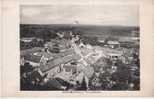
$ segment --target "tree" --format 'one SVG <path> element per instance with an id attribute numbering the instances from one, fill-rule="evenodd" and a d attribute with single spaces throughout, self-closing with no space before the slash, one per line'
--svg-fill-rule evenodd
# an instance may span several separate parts
<path id="1" fill-rule="evenodd" d="M 87 84 L 84 76 L 80 87 L 80 88 L 77 89 L 81 90 L 87 90 Z"/>

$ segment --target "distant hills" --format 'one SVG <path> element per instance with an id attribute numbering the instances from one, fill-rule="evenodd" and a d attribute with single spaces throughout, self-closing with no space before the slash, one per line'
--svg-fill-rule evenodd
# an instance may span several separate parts
<path id="1" fill-rule="evenodd" d="M 134 36 L 138 37 L 140 33 L 139 32 L 140 28 L 135 26 L 108 26 L 92 25 L 87 25 L 71 24 L 51 24 L 47 25 L 37 24 L 20 24 L 20 36 L 23 37 L 31 37 L 35 36 L 37 37 L 45 35 L 43 34 L 48 34 L 50 33 L 54 35 L 55 35 L 56 32 L 67 31 L 79 32 L 81 34 L 85 36 L 93 36 L 98 37 L 113 36 L 117 36 L 115 37 L 122 36 L 129 37 Z"/>

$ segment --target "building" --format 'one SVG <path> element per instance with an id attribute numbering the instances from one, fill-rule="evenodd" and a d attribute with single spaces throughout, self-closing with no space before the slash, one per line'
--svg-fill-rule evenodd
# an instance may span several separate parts
<path id="1" fill-rule="evenodd" d="M 31 51 L 23 53 L 21 55 L 20 61 L 22 66 L 25 62 L 29 62 L 32 66 L 37 67 L 35 66 L 40 66 L 40 63 L 45 64 L 46 64 L 46 62 L 53 59 L 53 55 L 50 53 L 45 52 L 38 50 L 40 51 L 36 50 L 38 51 L 29 50 Z"/>
<path id="2" fill-rule="evenodd" d="M 24 56 L 28 54 L 32 54 L 38 52 L 40 52 L 44 49 L 40 47 L 34 47 L 34 48 L 23 50 L 20 51 L 20 56 Z"/>
<path id="3" fill-rule="evenodd" d="M 51 40 L 51 41 L 46 43 L 45 46 L 46 49 L 47 47 L 49 51 L 51 51 L 55 48 L 59 49 L 61 51 L 59 52 L 64 52 L 65 51 L 71 47 L 70 45 L 70 41 L 65 39 L 58 39 L 56 40 Z"/>
<path id="4" fill-rule="evenodd" d="M 106 39 L 101 37 L 99 37 L 97 38 L 98 42 L 102 43 L 106 43 Z"/>
<path id="5" fill-rule="evenodd" d="M 40 68 L 42 72 L 44 72 L 48 71 L 53 68 L 57 66 L 60 66 L 61 64 L 65 64 L 73 60 L 78 60 L 80 57 L 79 56 L 75 54 L 70 54 L 72 55 L 66 55 L 68 56 L 61 57 L 48 61 L 45 65 L 41 65 Z"/>
<path id="6" fill-rule="evenodd" d="M 27 62 L 29 63 L 34 67 L 38 67 L 40 64 L 40 62 L 42 58 L 42 56 L 38 56 L 29 54 L 26 54 L 26 55 L 22 57 L 22 59 L 23 63 L 21 64 L 23 64 Z"/>
<path id="7" fill-rule="evenodd" d="M 26 43 L 29 43 L 33 41 L 35 38 L 33 37 L 30 38 L 30 37 L 26 38 L 21 38 L 21 42 L 22 41 Z"/>
<path id="8" fill-rule="evenodd" d="M 113 48 L 117 48 L 120 47 L 120 43 L 117 41 L 109 41 L 106 43 L 110 46 L 109 47 Z"/>

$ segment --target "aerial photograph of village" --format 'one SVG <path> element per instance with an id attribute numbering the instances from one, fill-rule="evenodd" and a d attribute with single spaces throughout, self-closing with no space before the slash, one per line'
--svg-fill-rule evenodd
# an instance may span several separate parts
<path id="1" fill-rule="evenodd" d="M 79 5 L 61 6 L 36 6 L 33 5 L 29 6 L 21 6 L 21 13 L 20 36 L 20 90 L 27 91 L 92 91 L 131 91 L 140 90 L 140 52 L 139 54 L 140 46 L 140 28 L 138 24 L 138 11 L 136 6 L 122 6 L 118 8 L 115 6 L 94 6 L 92 7 L 88 5 L 86 6 Z M 112 16 L 113 18 L 109 17 Z"/>

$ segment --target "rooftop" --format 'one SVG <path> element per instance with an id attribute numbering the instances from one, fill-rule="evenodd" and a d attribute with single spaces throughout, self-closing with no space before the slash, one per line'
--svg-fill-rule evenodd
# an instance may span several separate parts
<path id="1" fill-rule="evenodd" d="M 24 56 L 24 59 L 32 62 L 39 63 L 41 59 L 42 56 L 39 56 L 27 54 L 27 55 Z"/>
<path id="2" fill-rule="evenodd" d="M 62 57 L 57 58 L 49 61 L 45 66 L 43 65 L 40 66 L 41 71 L 44 72 L 48 71 L 49 70 L 54 68 L 55 67 L 59 66 L 60 64 L 64 64 L 69 62 L 73 60 L 75 60 L 81 58 L 77 55 L 75 54 L 72 54 Z"/>

